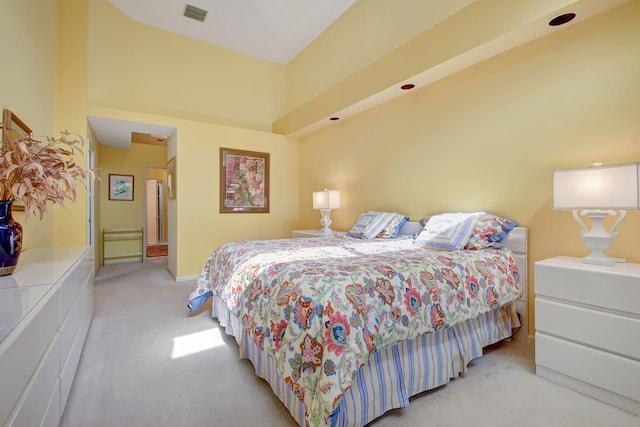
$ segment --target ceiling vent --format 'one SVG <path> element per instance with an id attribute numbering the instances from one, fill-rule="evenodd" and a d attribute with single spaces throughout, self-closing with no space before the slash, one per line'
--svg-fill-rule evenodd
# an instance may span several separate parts
<path id="1" fill-rule="evenodd" d="M 185 17 L 193 19 L 202 22 L 204 22 L 205 19 L 208 12 L 208 11 L 201 9 L 191 5 L 187 4 L 185 8 L 184 15 Z"/>

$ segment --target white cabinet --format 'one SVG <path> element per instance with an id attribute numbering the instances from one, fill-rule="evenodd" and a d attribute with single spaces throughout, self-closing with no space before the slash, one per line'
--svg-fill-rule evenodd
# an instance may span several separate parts
<path id="1" fill-rule="evenodd" d="M 329 235 L 324 234 L 321 229 L 310 229 L 306 230 L 296 230 L 292 231 L 292 238 L 300 238 L 321 237 L 325 237 L 335 235 L 344 235 L 346 232 L 334 231 Z"/>
<path id="2" fill-rule="evenodd" d="M 536 328 L 535 349 L 536 374 L 640 416 L 640 264 L 622 263 L 609 267 L 584 264 L 580 258 L 556 257 L 535 263 L 535 324 Z"/>
<path id="3" fill-rule="evenodd" d="M 57 426 L 62 415 L 79 360 L 93 312 L 93 290 L 94 262 L 90 253 L 86 248 L 69 247 L 50 249 L 29 249 L 22 254 L 15 272 L 10 276 L 0 277 L 0 379 L 0 425 L 7 427 Z"/>

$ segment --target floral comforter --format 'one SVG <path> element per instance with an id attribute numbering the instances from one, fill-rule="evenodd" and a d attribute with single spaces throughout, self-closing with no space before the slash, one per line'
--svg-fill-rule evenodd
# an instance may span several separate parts
<path id="1" fill-rule="evenodd" d="M 356 372 L 376 349 L 459 323 L 514 300 L 520 296 L 519 274 L 512 253 L 506 249 L 489 249 L 470 251 L 433 251 L 414 245 L 412 239 L 381 239 L 363 240 L 342 236 L 318 238 L 247 241 L 225 244 L 214 252 L 206 262 L 190 296 L 190 309 L 195 312 L 211 294 L 220 297 L 263 351 L 275 358 L 280 375 L 304 403 L 310 426 L 330 425 L 330 417 L 344 393 L 350 386 Z"/>

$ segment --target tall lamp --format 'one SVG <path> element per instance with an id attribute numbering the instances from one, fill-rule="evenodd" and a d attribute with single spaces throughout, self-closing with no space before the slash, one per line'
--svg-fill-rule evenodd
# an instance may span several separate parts
<path id="1" fill-rule="evenodd" d="M 338 190 L 329 190 L 325 189 L 322 191 L 313 192 L 313 209 L 321 211 L 322 217 L 321 221 L 323 235 L 324 234 L 330 235 L 334 232 L 329 228 L 332 222 L 330 217 L 331 209 L 336 209 L 341 206 L 340 193 Z"/>
<path id="2" fill-rule="evenodd" d="M 597 164 L 590 168 L 566 169 L 555 170 L 553 176 L 553 205 L 555 210 L 562 210 L 573 211 L 573 216 L 582 228 L 581 234 L 585 245 L 593 252 L 583 259 L 582 263 L 610 266 L 623 260 L 608 257 L 604 252 L 611 244 L 618 234 L 615 230 L 626 215 L 626 210 L 640 210 L 640 162 L 604 166 Z M 604 221 L 607 216 L 615 216 L 618 210 L 620 215 L 608 232 L 604 226 Z M 590 231 L 578 215 L 578 210 L 580 215 L 590 217 L 593 225 Z"/>

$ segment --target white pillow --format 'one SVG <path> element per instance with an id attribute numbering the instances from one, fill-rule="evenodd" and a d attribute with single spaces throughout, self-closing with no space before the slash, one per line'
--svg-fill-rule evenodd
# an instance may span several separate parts
<path id="1" fill-rule="evenodd" d="M 470 238 L 478 218 L 478 213 L 443 213 L 431 217 L 425 226 L 423 230 L 419 233 L 414 242 L 416 244 L 430 248 L 444 250 L 457 250 L 461 249 L 466 245 Z"/>
<path id="2" fill-rule="evenodd" d="M 409 219 L 409 217 L 398 213 L 394 213 L 392 218 L 379 235 L 376 236 L 379 238 L 396 238 L 399 232 L 402 227 Z"/>
<path id="3" fill-rule="evenodd" d="M 368 211 L 359 215 L 358 219 L 354 225 L 347 234 L 350 236 L 366 239 L 370 239 L 375 237 L 382 232 L 394 217 L 396 213 Z"/>

